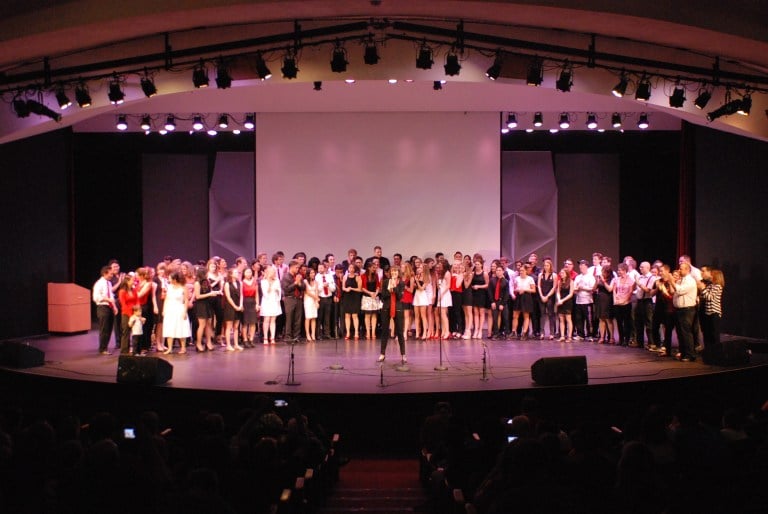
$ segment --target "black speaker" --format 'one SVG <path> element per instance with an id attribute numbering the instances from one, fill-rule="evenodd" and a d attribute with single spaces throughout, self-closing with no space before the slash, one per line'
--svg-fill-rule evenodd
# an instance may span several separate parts
<path id="1" fill-rule="evenodd" d="M 117 383 L 126 383 L 152 385 L 158 385 L 166 383 L 172 378 L 173 370 L 173 366 L 167 361 L 157 357 L 121 355 L 118 360 L 117 375 Z"/>
<path id="2" fill-rule="evenodd" d="M 746 341 L 742 339 L 736 339 L 738 340 L 724 341 L 719 344 L 711 345 L 706 346 L 702 355 L 704 363 L 712 365 L 727 366 L 733 366 L 749 364 L 751 355 Z"/>
<path id="3" fill-rule="evenodd" d="M 32 346 L 27 343 L 6 341 L 0 344 L 0 363 L 5 366 L 17 368 L 26 368 L 43 366 L 45 359 L 45 353 L 41 350 Z"/>
<path id="4" fill-rule="evenodd" d="M 548 386 L 553 385 L 568 385 L 587 384 L 588 378 L 586 356 L 573 356 L 569 357 L 559 357 L 541 358 L 534 363 L 531 368 L 531 373 L 533 381 L 540 385 Z"/>

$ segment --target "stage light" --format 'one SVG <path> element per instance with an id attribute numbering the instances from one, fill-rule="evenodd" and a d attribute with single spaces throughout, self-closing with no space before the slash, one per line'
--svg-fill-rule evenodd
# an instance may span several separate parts
<path id="1" fill-rule="evenodd" d="M 221 114 L 218 121 L 218 126 L 223 129 L 224 129 L 228 128 L 228 115 L 224 114 Z"/>
<path id="2" fill-rule="evenodd" d="M 541 127 L 543 124 L 543 114 L 540 112 L 536 112 L 534 115 L 533 121 L 533 125 L 536 127 Z"/>
<path id="3" fill-rule="evenodd" d="M 153 80 L 145 69 L 145 75 L 141 78 L 140 83 L 141 88 L 146 97 L 149 98 L 157 94 L 157 89 L 155 84 Z"/>
<path id="4" fill-rule="evenodd" d="M 115 75 L 109 84 L 108 97 L 110 101 L 113 105 L 118 105 L 124 102 L 125 95 L 121 87 L 120 83 L 120 79 Z"/>
<path id="5" fill-rule="evenodd" d="M 231 134 L 238 135 L 242 132 L 238 129 L 233 129 Z"/>
<path id="6" fill-rule="evenodd" d="M 431 68 L 434 62 L 433 57 L 432 50 L 426 44 L 422 44 L 419 51 L 416 61 L 416 68 L 427 70 Z"/>
<path id="7" fill-rule="evenodd" d="M 598 125 L 597 120 L 595 113 L 588 113 L 587 118 L 586 124 L 587 128 L 592 130 L 593 129 L 597 128 Z"/>
<path id="8" fill-rule="evenodd" d="M 526 133 L 530 133 L 534 132 L 534 129 L 532 128 L 526 128 L 525 131 Z"/>
<path id="9" fill-rule="evenodd" d="M 648 115 L 645 113 L 641 113 L 638 120 L 638 124 L 637 124 L 640 129 L 647 129 L 649 126 Z"/>
<path id="10" fill-rule="evenodd" d="M 173 115 L 168 115 L 164 126 L 165 130 L 170 131 L 168 132 L 174 131 L 176 127 L 175 120 Z"/>
<path id="11" fill-rule="evenodd" d="M 61 120 L 61 115 L 39 102 L 32 100 L 26 100 L 26 111 L 29 113 L 33 113 L 39 115 L 48 117 L 52 119 L 57 122 Z M 16 108 L 16 104 L 17 100 L 14 100 L 14 108 Z M 17 102 L 21 102 L 20 100 Z"/>
<path id="12" fill-rule="evenodd" d="M 455 76 L 459 75 L 461 68 L 459 61 L 458 55 L 454 53 L 449 53 L 446 57 L 446 62 L 444 66 L 444 70 L 446 75 L 451 76 Z"/>
<path id="13" fill-rule="evenodd" d="M 486 72 L 486 76 L 490 79 L 495 81 L 499 78 L 501 71 L 502 62 L 502 58 L 500 53 L 501 52 L 497 53 L 493 63 Z"/>
<path id="14" fill-rule="evenodd" d="M 87 87 L 86 83 L 81 83 L 75 90 L 75 97 L 79 107 L 84 108 L 89 106 L 93 103 Z"/>
<path id="15" fill-rule="evenodd" d="M 570 125 L 569 114 L 565 112 L 560 114 L 559 128 L 565 129 L 569 128 Z"/>
<path id="16" fill-rule="evenodd" d="M 141 121 L 140 128 L 146 132 L 147 132 L 151 130 L 151 120 L 150 116 L 146 115 L 144 116 L 143 116 Z"/>
<path id="17" fill-rule="evenodd" d="M 543 80 L 543 75 L 542 62 L 539 58 L 534 58 L 531 62 L 528 69 L 526 83 L 530 86 L 540 86 Z"/>
<path id="18" fill-rule="evenodd" d="M 12 103 L 15 112 L 18 118 L 25 118 L 29 116 L 30 112 L 26 101 L 19 99 L 14 99 Z"/>
<path id="19" fill-rule="evenodd" d="M 117 130 L 124 131 L 128 129 L 127 119 L 125 115 L 119 115 L 118 118 L 116 125 Z"/>
<path id="20" fill-rule="evenodd" d="M 620 98 L 625 95 L 628 84 L 628 80 L 625 73 L 621 72 L 620 81 L 613 87 L 612 92 L 613 95 Z"/>
<path id="21" fill-rule="evenodd" d="M 231 87 L 232 82 L 232 78 L 227 67 L 223 61 L 221 61 L 216 68 L 216 76 L 215 81 L 218 89 L 226 89 Z"/>
<path id="22" fill-rule="evenodd" d="M 203 129 L 204 127 L 202 116 L 198 115 L 194 115 L 192 127 L 195 131 L 199 131 Z"/>
<path id="23" fill-rule="evenodd" d="M 202 59 L 199 64 L 194 68 L 192 80 L 195 88 L 205 88 L 209 86 L 209 82 L 208 71 L 204 64 Z"/>
<path id="24" fill-rule="evenodd" d="M 368 65 L 373 65 L 377 64 L 380 58 L 378 52 L 377 46 L 373 40 L 370 40 L 366 45 L 364 52 L 364 63 Z"/>
<path id="25" fill-rule="evenodd" d="M 70 99 L 67 95 L 63 88 L 59 88 L 56 93 L 56 98 L 60 109 L 65 110 L 73 104 Z"/>
<path id="26" fill-rule="evenodd" d="M 255 115 L 252 113 L 250 113 L 246 115 L 245 120 L 243 126 L 247 129 L 252 131 L 255 127 Z"/>
<path id="27" fill-rule="evenodd" d="M 208 135 L 211 136 L 215 136 L 217 135 L 217 131 L 214 129 L 209 129 L 207 132 Z"/>
<path id="28" fill-rule="evenodd" d="M 683 87 L 677 82 L 675 86 L 674 90 L 672 94 L 669 98 L 669 103 L 670 107 L 677 108 L 682 108 L 686 99 L 685 94 L 685 88 Z"/>
<path id="29" fill-rule="evenodd" d="M 644 74 L 637 86 L 635 94 L 635 100 L 647 102 L 650 98 L 651 94 L 651 85 L 649 80 L 647 76 Z"/>
<path id="30" fill-rule="evenodd" d="M 552 128 L 548 130 L 550 131 L 549 132 L 553 134 L 560 132 L 558 128 Z"/>
<path id="31" fill-rule="evenodd" d="M 348 63 L 346 49 L 342 46 L 341 42 L 337 42 L 332 54 L 332 58 L 330 62 L 332 72 L 339 73 L 346 72 Z"/>
<path id="32" fill-rule="evenodd" d="M 281 72 L 284 79 L 296 79 L 299 70 L 296 63 L 296 58 L 292 51 L 288 51 L 285 55 L 283 60 L 283 64 L 281 68 Z"/>
<path id="33" fill-rule="evenodd" d="M 622 119 L 620 113 L 616 112 L 612 115 L 611 123 L 614 128 L 620 128 L 622 124 Z"/>
<path id="34" fill-rule="evenodd" d="M 572 68 L 568 62 L 566 62 L 563 67 L 557 80 L 556 81 L 556 89 L 562 92 L 569 92 L 573 84 L 572 77 L 573 79 L 573 73 Z"/>
<path id="35" fill-rule="evenodd" d="M 322 81 L 314 81 L 313 84 L 313 90 L 316 91 L 321 91 L 322 89 Z"/>
<path id="36" fill-rule="evenodd" d="M 433 90 L 438 91 L 442 90 L 442 81 L 437 80 L 433 82 Z"/>
<path id="37" fill-rule="evenodd" d="M 709 112 L 706 116 L 707 120 L 711 122 L 720 117 L 725 116 L 731 115 L 737 113 L 741 107 L 741 100 L 730 100 L 730 94 L 726 92 L 726 103 L 713 111 Z"/>
<path id="38" fill-rule="evenodd" d="M 515 113 L 509 113 L 507 117 L 507 123 L 506 121 L 507 126 L 511 129 L 516 128 L 518 125 Z"/>
<path id="39" fill-rule="evenodd" d="M 272 74 L 265 61 L 263 58 L 261 53 L 257 53 L 255 60 L 256 72 L 259 79 L 264 80 L 271 78 Z"/>
<path id="40" fill-rule="evenodd" d="M 702 110 L 706 107 L 711 98 L 711 92 L 705 88 L 701 88 L 698 95 L 694 102 L 695 107 Z"/>
<path id="41" fill-rule="evenodd" d="M 752 104 L 751 95 L 748 93 L 746 93 L 741 100 L 740 106 L 737 110 L 737 114 L 745 116 L 749 116 Z"/>
<path id="42" fill-rule="evenodd" d="M 347 78 L 349 79 L 345 79 L 345 83 L 348 84 L 355 84 L 356 80 L 352 78 Z"/>
<path id="43" fill-rule="evenodd" d="M 501 127 L 501 132 L 502 134 L 506 134 L 510 132 L 510 129 L 508 127 L 504 126 Z"/>

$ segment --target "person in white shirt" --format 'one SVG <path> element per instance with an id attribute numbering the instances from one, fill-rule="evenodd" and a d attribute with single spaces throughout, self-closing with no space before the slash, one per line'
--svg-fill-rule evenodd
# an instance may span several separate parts
<path id="1" fill-rule="evenodd" d="M 112 266 L 105 266 L 101 268 L 101 277 L 95 282 L 92 292 L 92 297 L 93 301 L 96 305 L 96 311 L 99 329 L 99 353 L 103 355 L 109 355 L 108 344 L 110 339 L 115 316 L 118 312 L 114 297 L 111 281 L 113 275 Z"/>
<path id="2" fill-rule="evenodd" d="M 515 336 L 514 330 L 518 325 L 518 320 L 521 312 L 523 316 L 522 328 L 520 338 L 525 341 L 528 337 L 528 331 L 531 313 L 533 312 L 534 294 L 536 291 L 536 286 L 533 277 L 529 276 L 530 269 L 530 265 L 524 264 L 519 271 L 519 276 L 514 277 L 514 293 L 513 316 L 512 326 L 513 330 L 512 336 Z"/>
<path id="3" fill-rule="evenodd" d="M 328 272 L 325 263 L 319 263 L 315 280 L 317 287 L 319 299 L 319 304 L 317 321 L 319 326 L 317 328 L 318 340 L 327 339 L 331 339 L 331 318 L 333 307 L 333 297 L 336 290 L 336 285 L 333 272 Z"/>
<path id="4" fill-rule="evenodd" d="M 679 271 L 680 279 L 673 284 L 674 289 L 673 296 L 673 304 L 676 308 L 677 330 L 680 348 L 676 358 L 684 362 L 690 362 L 696 360 L 695 352 L 693 330 L 693 323 L 696 310 L 698 291 L 697 284 L 691 273 L 691 265 L 684 261 L 680 265 Z"/>
<path id="5" fill-rule="evenodd" d="M 593 303 L 594 301 L 593 296 L 596 286 L 596 282 L 595 277 L 590 274 L 588 264 L 586 260 L 581 260 L 579 263 L 580 274 L 575 277 L 574 284 L 575 307 L 573 316 L 575 332 L 574 340 L 577 341 L 582 339 L 591 340 L 592 328 L 591 330 Z"/>
<path id="6" fill-rule="evenodd" d="M 658 277 L 654 276 L 651 272 L 651 266 L 649 261 L 643 261 L 640 265 L 640 272 L 635 281 L 636 286 L 635 293 L 636 303 L 634 307 L 634 316 L 636 339 L 637 346 L 642 348 L 644 345 L 644 337 L 647 333 L 649 348 L 653 349 L 657 349 L 657 341 L 654 340 L 654 335 L 652 330 L 653 322 L 655 287 L 655 283 Z"/>
<path id="7" fill-rule="evenodd" d="M 635 290 L 633 289 L 631 301 L 630 320 L 630 328 L 631 330 L 629 338 L 629 346 L 635 348 L 642 346 L 637 343 L 637 338 L 635 326 L 635 314 L 637 301 L 637 297 L 635 295 Z M 628 267 L 627 275 L 635 284 L 640 274 L 637 270 L 637 261 L 631 256 L 625 256 L 623 261 Z"/>

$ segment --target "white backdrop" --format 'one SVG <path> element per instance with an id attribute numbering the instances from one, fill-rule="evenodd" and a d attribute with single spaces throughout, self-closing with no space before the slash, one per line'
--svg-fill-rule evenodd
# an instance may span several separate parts
<path id="1" fill-rule="evenodd" d="M 256 135 L 256 244 L 258 251 L 283 250 L 288 257 L 299 250 L 321 258 L 330 251 L 343 260 L 349 247 L 355 247 L 364 258 L 371 255 L 373 245 L 380 244 L 386 257 L 400 251 L 407 259 L 411 254 L 428 255 L 440 250 L 449 255 L 455 251 L 480 252 L 487 257 L 498 257 L 500 244 L 500 146 L 498 113 L 266 113 L 258 115 Z"/>

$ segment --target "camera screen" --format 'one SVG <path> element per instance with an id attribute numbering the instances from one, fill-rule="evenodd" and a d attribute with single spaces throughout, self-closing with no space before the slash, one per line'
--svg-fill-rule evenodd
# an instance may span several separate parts
<path id="1" fill-rule="evenodd" d="M 124 431 L 124 438 L 127 439 L 134 439 L 135 437 L 135 433 L 133 428 L 125 428 Z"/>

